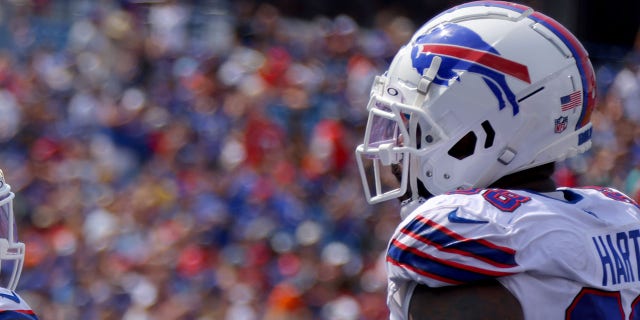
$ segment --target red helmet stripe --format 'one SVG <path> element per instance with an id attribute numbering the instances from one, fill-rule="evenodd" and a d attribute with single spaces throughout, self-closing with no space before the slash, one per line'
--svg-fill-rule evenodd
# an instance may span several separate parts
<path id="1" fill-rule="evenodd" d="M 468 48 L 457 46 L 442 44 L 425 44 L 422 48 L 422 52 L 448 56 L 477 63 L 495 70 L 509 75 L 528 83 L 531 83 L 530 77 L 527 66 L 511 60 L 506 59 L 490 52 Z"/>

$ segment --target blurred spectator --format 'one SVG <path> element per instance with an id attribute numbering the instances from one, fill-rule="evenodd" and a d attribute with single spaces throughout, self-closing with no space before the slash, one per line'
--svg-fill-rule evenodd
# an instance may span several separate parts
<path id="1" fill-rule="evenodd" d="M 637 51 L 631 51 L 625 58 L 623 67 L 616 75 L 612 84 L 609 92 L 615 101 L 611 103 L 619 103 L 622 107 L 625 117 L 633 121 L 638 125 L 640 122 L 640 93 L 640 47 Z"/>

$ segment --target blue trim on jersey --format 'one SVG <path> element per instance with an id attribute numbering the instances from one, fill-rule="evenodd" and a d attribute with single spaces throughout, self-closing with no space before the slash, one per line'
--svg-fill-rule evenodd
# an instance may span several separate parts
<path id="1" fill-rule="evenodd" d="M 458 216 L 457 211 L 458 213 L 458 209 L 455 209 L 449 213 L 447 217 L 450 222 L 455 223 L 477 224 L 484 224 L 488 223 L 488 221 L 480 220 L 473 220 Z"/>
<path id="2" fill-rule="evenodd" d="M 496 247 L 491 247 L 484 243 L 478 240 L 465 238 L 459 235 L 456 237 L 451 232 L 447 233 L 442 229 L 447 229 L 428 220 L 427 221 L 438 227 L 436 228 L 429 224 L 419 220 L 415 218 L 403 228 L 403 233 L 413 233 L 415 239 L 424 243 L 431 244 L 437 247 L 442 247 L 442 250 L 452 252 L 460 251 L 459 254 L 477 257 L 489 263 L 502 265 L 504 267 L 510 267 L 517 266 L 515 259 L 515 253 L 506 252 Z"/>
<path id="3" fill-rule="evenodd" d="M 2 297 L 10 300 L 18 304 L 20 303 L 20 299 L 15 292 L 12 291 L 11 294 L 0 293 L 0 297 Z"/>
<path id="4" fill-rule="evenodd" d="M 0 311 L 0 320 L 38 320 L 38 318 L 34 313 L 25 313 L 28 311 L 11 310 L 7 310 L 5 311 Z M 27 310 L 31 312 L 33 311 Z"/>
<path id="5" fill-rule="evenodd" d="M 584 199 L 584 197 L 578 193 L 571 190 L 560 190 L 564 193 L 565 199 L 566 199 L 568 203 L 575 204 Z"/>
<path id="6" fill-rule="evenodd" d="M 528 190 L 524 190 L 527 192 L 541 196 L 545 198 L 554 200 L 570 204 L 575 204 L 583 200 L 584 198 L 583 196 L 571 190 L 566 189 L 562 189 L 560 190 L 556 190 L 562 192 L 564 195 L 564 199 L 559 199 L 539 192 Z"/>

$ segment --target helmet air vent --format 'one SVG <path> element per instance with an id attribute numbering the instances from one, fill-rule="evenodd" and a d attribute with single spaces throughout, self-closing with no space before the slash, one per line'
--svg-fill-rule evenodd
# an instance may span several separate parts
<path id="1" fill-rule="evenodd" d="M 475 133 L 471 131 L 469 132 L 454 145 L 448 152 L 449 155 L 459 160 L 461 160 L 470 156 L 474 153 L 477 140 Z"/>
<path id="2" fill-rule="evenodd" d="M 486 134 L 486 139 L 484 144 L 484 148 L 487 149 L 493 146 L 494 141 L 495 137 L 495 132 L 488 120 L 486 120 L 481 124 Z"/>

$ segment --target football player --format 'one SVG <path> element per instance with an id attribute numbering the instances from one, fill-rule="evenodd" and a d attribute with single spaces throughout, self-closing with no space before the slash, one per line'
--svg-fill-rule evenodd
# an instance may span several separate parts
<path id="1" fill-rule="evenodd" d="M 526 6 L 500 1 L 480 1 L 460 5 L 438 15 L 419 28 L 410 41 L 397 53 L 386 72 L 374 81 L 368 106 L 369 116 L 363 143 L 355 149 L 366 197 L 371 204 L 397 198 L 401 201 L 401 221 L 387 247 L 388 303 L 392 319 L 627 319 L 640 316 L 640 210 L 637 203 L 618 191 L 605 187 L 566 188 L 556 186 L 552 178 L 555 162 L 584 152 L 591 147 L 592 125 L 590 121 L 596 94 L 594 72 L 586 51 L 573 34 L 553 19 Z"/>
<path id="2" fill-rule="evenodd" d="M 11 190 L 10 185 L 6 183 L 3 172 L 0 169 L 0 320 L 34 320 L 38 318 L 27 303 L 15 291 L 22 271 L 25 252 L 25 247 L 24 243 L 18 241 L 16 224 L 13 212 L 13 200 L 15 195 Z"/>

